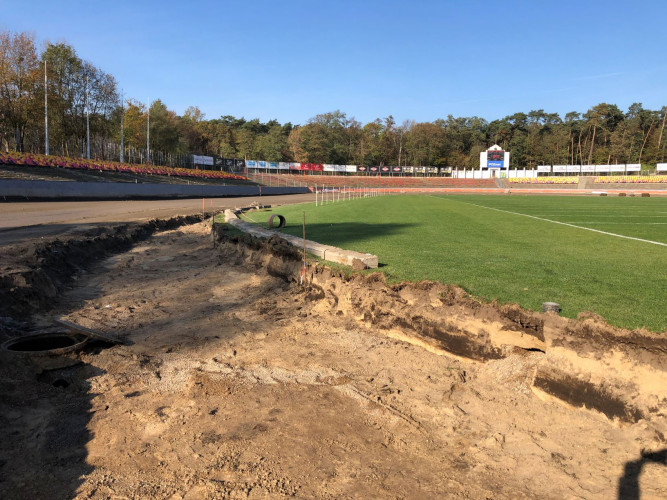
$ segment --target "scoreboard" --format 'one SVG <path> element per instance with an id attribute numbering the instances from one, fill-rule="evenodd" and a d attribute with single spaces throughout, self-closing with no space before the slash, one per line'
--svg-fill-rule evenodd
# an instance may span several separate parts
<path id="1" fill-rule="evenodd" d="M 501 150 L 502 151 L 488 151 L 487 154 L 487 160 L 490 161 L 503 161 L 504 159 L 504 154 L 505 152 Z"/>

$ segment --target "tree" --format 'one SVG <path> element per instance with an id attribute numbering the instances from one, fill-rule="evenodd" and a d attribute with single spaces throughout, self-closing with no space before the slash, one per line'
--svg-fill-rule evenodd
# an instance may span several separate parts
<path id="1" fill-rule="evenodd" d="M 5 149 L 9 149 L 9 136 L 18 151 L 24 151 L 24 140 L 28 127 L 36 125 L 37 106 L 36 99 L 36 87 L 39 74 L 39 66 L 33 37 L 24 33 L 14 34 L 7 32 L 0 32 L 0 138 Z"/>

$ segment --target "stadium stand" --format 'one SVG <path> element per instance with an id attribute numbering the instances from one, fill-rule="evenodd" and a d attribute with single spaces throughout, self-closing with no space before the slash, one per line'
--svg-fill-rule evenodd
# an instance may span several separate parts
<path id="1" fill-rule="evenodd" d="M 556 176 L 544 176 L 542 177 L 530 178 L 524 177 L 520 178 L 512 177 L 508 178 L 508 182 L 512 184 L 529 184 L 533 185 L 537 184 L 540 185 L 549 184 L 560 185 L 575 184 L 575 185 L 579 183 L 579 176 L 564 176 L 560 177 Z"/>
<path id="2" fill-rule="evenodd" d="M 60 168 L 72 170 L 122 173 L 136 175 L 165 176 L 188 179 L 211 179 L 247 181 L 246 177 L 222 171 L 211 171 L 150 165 L 130 164 L 110 161 L 63 157 L 59 156 L 12 152 L 0 152 L 0 165 L 51 168 Z"/>
<path id="3" fill-rule="evenodd" d="M 651 176 L 645 175 L 618 175 L 616 176 L 597 176 L 594 180 L 595 184 L 659 184 L 667 183 L 667 175 L 655 175 Z"/>

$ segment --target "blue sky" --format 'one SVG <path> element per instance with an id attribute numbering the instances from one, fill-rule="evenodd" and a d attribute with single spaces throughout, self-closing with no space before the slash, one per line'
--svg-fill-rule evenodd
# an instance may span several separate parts
<path id="1" fill-rule="evenodd" d="M 67 41 L 79 55 L 115 77 L 126 96 L 140 100 L 159 99 L 180 115 L 189 105 L 197 105 L 209 119 L 224 115 L 303 124 L 314 115 L 338 109 L 364 123 L 392 114 L 398 123 L 406 119 L 428 121 L 453 116 L 478 116 L 491 120 L 537 108 L 563 115 L 569 111 L 584 112 L 599 102 L 615 103 L 623 110 L 636 101 L 653 110 L 667 105 L 667 64 L 664 25 L 667 14 L 667 0 L 550 0 L 349 1 L 345 0 L 203 1 L 22 1 L 0 0 L 0 30 L 32 32 L 41 48 L 45 41 Z"/>

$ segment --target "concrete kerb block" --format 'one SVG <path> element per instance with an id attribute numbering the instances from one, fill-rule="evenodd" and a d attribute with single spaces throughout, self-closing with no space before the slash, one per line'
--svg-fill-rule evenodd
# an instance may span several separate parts
<path id="1" fill-rule="evenodd" d="M 372 254 L 356 252 L 318 243 L 310 240 L 306 240 L 306 251 L 326 261 L 335 262 L 357 268 L 359 261 L 367 268 L 373 269 L 378 268 L 378 257 Z M 275 235 L 284 239 L 297 248 L 302 248 L 303 244 L 303 239 L 296 236 L 284 234 L 257 226 L 240 220 L 237 215 L 245 209 L 226 209 L 224 213 L 226 222 L 238 229 L 253 236 L 263 238 L 269 238 Z"/>

